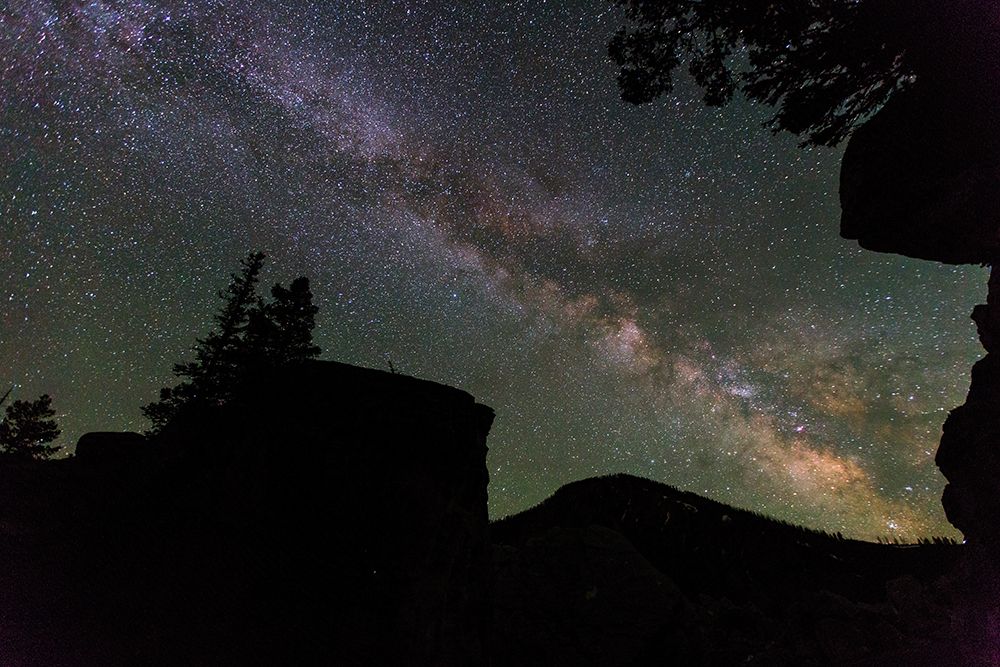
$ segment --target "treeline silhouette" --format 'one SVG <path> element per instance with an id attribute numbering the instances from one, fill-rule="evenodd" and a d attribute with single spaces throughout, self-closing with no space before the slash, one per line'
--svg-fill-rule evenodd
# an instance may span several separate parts
<path id="1" fill-rule="evenodd" d="M 251 374 L 317 357 L 322 350 L 311 341 L 318 309 L 312 302 L 309 280 L 304 276 L 294 279 L 287 288 L 279 283 L 270 288 L 270 302 L 257 294 L 257 282 L 266 257 L 262 252 L 251 252 L 242 260 L 240 271 L 231 275 L 230 283 L 219 295 L 224 304 L 213 318 L 217 326 L 203 338 L 197 339 L 194 349 L 194 360 L 175 364 L 173 374 L 181 380 L 176 386 L 161 388 L 158 400 L 142 407 L 142 412 L 152 422 L 148 435 L 156 435 L 180 418 L 193 419 L 207 410 L 224 405 L 233 397 L 235 389 Z M 0 457 L 9 460 L 48 460 L 63 447 L 51 444 L 61 433 L 56 421 L 51 396 L 44 394 L 33 400 L 16 400 L 6 407 L 0 426 Z M 0 399 L 2 407 L 13 391 L 12 387 Z"/>

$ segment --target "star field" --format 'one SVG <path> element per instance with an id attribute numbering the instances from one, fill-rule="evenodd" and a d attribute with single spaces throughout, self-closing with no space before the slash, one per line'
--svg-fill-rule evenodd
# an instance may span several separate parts
<path id="1" fill-rule="evenodd" d="M 218 290 L 248 250 L 269 253 L 264 284 L 308 274 L 319 310 L 316 337 L 327 358 L 402 372 L 464 388 L 499 413 L 490 438 L 491 512 L 495 517 L 526 508 L 570 480 L 622 470 L 810 526 L 860 537 L 954 535 L 938 503 L 944 483 L 932 461 L 946 411 L 963 402 L 971 365 L 981 354 L 968 313 L 985 293 L 986 272 L 865 252 L 838 237 L 837 150 L 796 148 L 796 138 L 764 131 L 767 110 L 736 103 L 722 110 L 706 109 L 683 81 L 675 96 L 638 109 L 620 101 L 605 46 L 621 17 L 602 2 L 495 2 L 478 7 L 436 2 L 93 1 L 78 3 L 16 0 L 0 13 L 0 381 L 16 384 L 19 398 L 51 393 L 68 447 L 86 430 L 145 429 L 138 407 L 171 382 L 170 369 L 209 328 Z"/>

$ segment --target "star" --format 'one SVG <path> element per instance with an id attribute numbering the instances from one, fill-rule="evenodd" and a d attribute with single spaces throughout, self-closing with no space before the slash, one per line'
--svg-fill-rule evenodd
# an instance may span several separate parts
<path id="1" fill-rule="evenodd" d="M 811 527 L 860 537 L 954 535 L 938 503 L 943 481 L 932 462 L 945 411 L 963 402 L 970 365 L 982 354 L 966 314 L 985 292 L 985 272 L 865 253 L 838 237 L 837 149 L 798 149 L 795 139 L 762 129 L 768 112 L 737 102 L 723 110 L 706 109 L 683 80 L 673 97 L 638 109 L 621 101 L 604 53 L 621 16 L 594 3 L 481 3 L 135 0 L 68 5 L 50 0 L 18 0 L 0 19 L 0 66 L 4 88 L 0 152 L 7 166 L 0 180 L 0 382 L 17 383 L 21 398 L 51 393 L 68 450 L 86 430 L 144 430 L 139 408 L 171 381 L 170 369 L 210 327 L 218 292 L 247 251 L 269 253 L 263 285 L 308 274 L 319 310 L 316 337 L 329 358 L 423 377 L 463 388 L 499 412 L 490 441 L 490 513 L 499 517 L 532 506 L 569 480 L 619 471 L 642 475 Z"/>

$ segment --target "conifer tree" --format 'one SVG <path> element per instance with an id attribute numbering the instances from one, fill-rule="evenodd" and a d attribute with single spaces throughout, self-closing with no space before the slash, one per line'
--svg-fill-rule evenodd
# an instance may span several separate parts
<path id="1" fill-rule="evenodd" d="M 273 301 L 269 306 L 267 313 L 277 332 L 276 363 L 285 363 L 315 358 L 322 350 L 313 344 L 312 337 L 318 307 L 313 304 L 308 277 L 295 278 L 288 289 L 277 283 L 271 290 Z"/>
<path id="2" fill-rule="evenodd" d="M 230 283 L 219 296 L 226 302 L 215 318 L 217 329 L 211 332 L 203 339 L 198 339 L 195 349 L 196 361 L 175 365 L 173 373 L 179 377 L 186 377 L 191 384 L 197 397 L 211 403 L 223 402 L 231 390 L 241 362 L 241 337 L 247 326 L 251 312 L 258 301 L 256 286 L 265 256 L 259 252 L 251 253 L 241 262 L 242 268 L 239 274 L 232 274 Z"/>
<path id="3" fill-rule="evenodd" d="M 176 364 L 173 370 L 174 375 L 185 380 L 175 387 L 161 389 L 160 400 L 142 407 L 143 414 L 152 421 L 152 432 L 159 431 L 174 418 L 183 407 L 197 404 L 208 406 L 225 404 L 235 386 L 243 363 L 242 335 L 259 300 L 256 294 L 256 286 L 265 256 L 258 252 L 249 254 L 241 263 L 241 273 L 231 275 L 230 284 L 218 295 L 226 301 L 215 319 L 217 327 L 205 337 L 197 340 L 194 361 Z"/>
<path id="4" fill-rule="evenodd" d="M 51 397 L 46 394 L 33 401 L 17 400 L 6 408 L 5 417 L 0 424 L 0 452 L 12 458 L 42 460 L 49 458 L 62 447 L 47 444 L 59 436 L 60 432 L 54 419 L 55 413 L 51 406 Z"/>
<path id="5" fill-rule="evenodd" d="M 257 307 L 250 313 L 244 341 L 244 356 L 246 365 L 255 367 L 268 366 L 279 366 L 316 357 L 322 350 L 312 342 L 312 333 L 318 308 L 313 304 L 308 277 L 298 277 L 288 288 L 276 283 L 271 290 L 272 300 L 269 304 L 259 300 Z"/>
<path id="6" fill-rule="evenodd" d="M 173 374 L 182 380 L 176 387 L 160 389 L 160 400 L 142 407 L 144 415 L 152 421 L 152 433 L 159 432 L 185 409 L 191 407 L 217 407 L 229 401 L 241 382 L 248 374 L 316 357 L 321 350 L 311 342 L 317 308 L 313 303 L 308 278 L 296 278 L 288 288 L 276 283 L 271 291 L 272 299 L 268 304 L 256 294 L 256 286 L 264 258 L 262 253 L 252 253 L 243 260 L 241 273 L 232 275 L 230 284 L 220 295 L 225 303 L 215 319 L 217 328 L 196 343 L 194 361 L 174 365 Z"/>

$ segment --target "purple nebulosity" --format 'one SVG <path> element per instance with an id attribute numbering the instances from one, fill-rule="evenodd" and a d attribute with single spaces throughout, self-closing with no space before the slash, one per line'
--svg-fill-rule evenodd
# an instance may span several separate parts
<path id="1" fill-rule="evenodd" d="M 321 311 L 317 334 L 331 358 L 382 367 L 387 354 L 402 371 L 466 388 L 500 413 L 491 443 L 491 508 L 497 515 L 524 508 L 567 480 L 624 469 L 815 527 L 870 537 L 886 533 L 912 537 L 950 530 L 937 504 L 942 482 L 932 462 L 944 410 L 960 401 L 976 351 L 974 330 L 951 314 L 968 310 L 980 291 L 978 271 L 865 256 L 837 238 L 836 151 L 799 151 L 788 137 L 770 137 L 754 109 L 741 107 L 724 115 L 681 100 L 639 110 L 621 103 L 603 51 L 617 16 L 583 4 L 346 2 L 16 2 L 0 13 L 2 92 L 0 223 L 17 247 L 0 243 L 0 363 L 27 392 L 54 394 L 67 439 L 93 429 L 142 428 L 138 411 L 208 325 L 215 293 L 238 258 L 259 247 L 271 255 L 274 274 L 308 273 Z"/>

